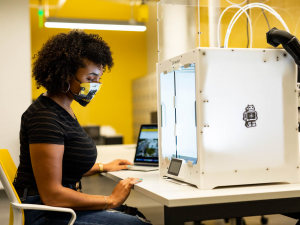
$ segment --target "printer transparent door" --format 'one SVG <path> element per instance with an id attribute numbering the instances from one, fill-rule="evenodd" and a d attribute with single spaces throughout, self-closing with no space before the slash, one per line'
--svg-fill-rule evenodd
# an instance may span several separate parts
<path id="1" fill-rule="evenodd" d="M 176 155 L 176 149 L 175 126 L 175 120 L 174 97 L 175 92 L 174 87 L 174 71 L 166 74 L 162 73 L 160 75 L 160 86 L 161 108 L 161 149 L 163 158 L 167 157 L 170 159 Z"/>
<path id="2" fill-rule="evenodd" d="M 177 145 L 177 158 L 185 159 L 187 161 L 192 161 L 195 165 L 197 161 L 197 150 L 196 119 L 196 115 L 195 110 L 196 110 L 195 81 L 195 67 L 192 63 L 189 68 L 181 67 L 179 70 L 175 71 L 175 78 L 176 88 L 175 92 L 176 94 L 176 123 Z"/>

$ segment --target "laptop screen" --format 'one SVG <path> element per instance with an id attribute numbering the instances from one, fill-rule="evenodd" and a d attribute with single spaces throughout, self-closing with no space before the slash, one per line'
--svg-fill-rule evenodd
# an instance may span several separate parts
<path id="1" fill-rule="evenodd" d="M 157 164 L 158 162 L 158 129 L 156 124 L 153 124 L 149 125 L 141 125 L 140 133 L 139 134 L 134 162 L 141 162 Z"/>

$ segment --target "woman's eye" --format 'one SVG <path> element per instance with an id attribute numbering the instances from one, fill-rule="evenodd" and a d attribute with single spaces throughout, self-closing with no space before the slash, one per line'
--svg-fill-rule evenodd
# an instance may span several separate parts
<path id="1" fill-rule="evenodd" d="M 91 79 L 92 78 L 87 78 L 88 81 L 91 82 L 99 82 L 101 78 L 100 77 L 99 81 L 97 81 L 97 78 Z"/>

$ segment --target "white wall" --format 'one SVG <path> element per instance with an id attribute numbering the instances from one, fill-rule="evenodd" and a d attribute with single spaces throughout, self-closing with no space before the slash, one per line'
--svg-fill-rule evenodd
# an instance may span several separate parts
<path id="1" fill-rule="evenodd" d="M 208 3 L 209 22 L 209 46 L 212 47 L 218 47 L 218 39 L 217 32 L 218 22 L 220 15 L 220 0 L 210 0 Z"/>
<path id="2" fill-rule="evenodd" d="M 159 54 L 158 61 L 161 62 L 168 59 L 184 53 L 193 49 L 197 47 L 197 27 L 196 22 L 197 14 L 197 6 L 189 6 L 178 4 L 160 4 L 158 12 L 159 25 L 158 29 L 159 35 Z"/>
<path id="3" fill-rule="evenodd" d="M 141 123 L 142 124 L 147 124 L 151 123 L 151 118 L 150 113 L 157 111 L 157 107 L 156 72 L 156 63 L 158 62 L 158 58 L 157 31 L 157 2 L 151 2 L 153 3 L 148 2 L 147 4 L 149 9 L 149 19 L 147 23 L 146 22 L 147 30 L 147 73 L 144 77 L 134 80 L 132 84 L 133 104 L 133 137 L 134 141 L 137 141 L 137 137 L 139 133 Z"/>
<path id="4" fill-rule="evenodd" d="M 149 4 L 148 2 L 149 14 L 149 19 L 147 23 L 146 22 L 147 30 L 147 75 L 151 75 L 156 76 L 156 64 L 158 61 L 158 54 L 157 29 L 157 4 L 155 3 Z"/>
<path id="5" fill-rule="evenodd" d="M 19 139 L 20 121 L 22 113 L 27 109 L 31 102 L 31 76 L 30 67 L 31 61 L 30 24 L 29 1 L 21 0 L 0 0 L 0 149 L 8 149 L 17 167 L 19 163 L 19 156 L 20 152 L 19 145 Z M 0 188 L 2 188 L 1 183 Z"/>

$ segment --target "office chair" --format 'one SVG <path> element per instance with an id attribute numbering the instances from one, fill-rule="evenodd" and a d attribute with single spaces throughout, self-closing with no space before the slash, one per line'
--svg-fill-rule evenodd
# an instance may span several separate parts
<path id="1" fill-rule="evenodd" d="M 10 212 L 9 225 L 23 225 L 25 222 L 24 217 L 24 213 L 23 209 L 37 210 L 52 211 L 57 211 L 62 212 L 71 213 L 72 215 L 69 225 L 73 225 L 76 219 L 76 215 L 74 211 L 68 208 L 54 207 L 42 205 L 32 204 L 22 204 L 16 191 L 12 183 L 14 179 L 17 169 L 7 149 L 0 149 L 0 180 L 3 185 L 10 202 Z"/>

